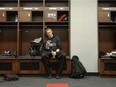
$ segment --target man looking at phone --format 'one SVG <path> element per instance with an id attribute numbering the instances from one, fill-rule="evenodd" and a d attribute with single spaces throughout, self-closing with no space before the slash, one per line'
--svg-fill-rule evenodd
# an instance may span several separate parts
<path id="1" fill-rule="evenodd" d="M 46 71 L 47 75 L 47 78 L 50 79 L 52 78 L 52 75 L 51 70 L 49 66 L 49 62 L 50 58 L 54 58 L 58 59 L 58 64 L 56 68 L 56 78 L 59 79 L 61 78 L 61 74 L 63 66 L 66 60 L 66 54 L 62 51 L 61 46 L 61 42 L 59 36 L 58 36 L 54 34 L 52 29 L 51 28 L 47 28 L 45 31 L 46 36 L 43 41 L 44 47 L 44 52 L 42 54 L 42 59 L 45 66 Z"/>

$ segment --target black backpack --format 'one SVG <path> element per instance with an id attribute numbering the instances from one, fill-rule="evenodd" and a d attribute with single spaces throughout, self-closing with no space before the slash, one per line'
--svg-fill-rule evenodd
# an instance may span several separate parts
<path id="1" fill-rule="evenodd" d="M 83 78 L 86 73 L 86 70 L 82 63 L 80 62 L 78 56 L 75 55 L 72 57 L 71 64 L 72 62 L 71 67 L 72 70 L 71 71 L 71 78 Z"/>
<path id="2" fill-rule="evenodd" d="M 37 38 L 37 40 L 39 40 L 38 42 L 37 41 L 35 42 L 35 41 L 32 41 L 30 42 L 31 45 L 30 45 L 30 47 L 29 47 L 29 54 L 30 54 L 30 56 L 38 56 L 41 55 L 42 52 L 42 47 L 43 47 L 41 38 Z M 39 39 L 40 39 L 40 40 Z"/>

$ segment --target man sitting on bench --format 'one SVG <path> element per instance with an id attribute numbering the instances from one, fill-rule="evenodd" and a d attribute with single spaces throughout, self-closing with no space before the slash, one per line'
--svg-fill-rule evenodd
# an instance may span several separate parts
<path id="1" fill-rule="evenodd" d="M 44 46 L 43 46 L 45 50 L 42 54 L 42 58 L 46 71 L 48 80 L 49 79 L 53 78 L 52 77 L 51 70 L 49 66 L 49 62 L 50 58 L 54 58 L 58 59 L 58 64 L 56 68 L 56 78 L 59 79 L 61 78 L 61 74 L 63 66 L 66 61 L 66 55 L 61 49 L 61 42 L 59 37 L 52 32 L 54 31 L 50 28 L 47 28 L 45 31 L 46 36 L 43 41 Z"/>

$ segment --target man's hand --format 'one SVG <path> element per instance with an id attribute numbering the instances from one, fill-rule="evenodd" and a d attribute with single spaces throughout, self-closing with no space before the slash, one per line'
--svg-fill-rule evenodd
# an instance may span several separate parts
<path id="1" fill-rule="evenodd" d="M 52 56 L 54 59 L 56 55 L 56 51 L 52 51 L 51 54 L 52 52 Z"/>
<path id="2" fill-rule="evenodd" d="M 46 43 L 46 49 L 49 49 L 51 41 L 52 40 L 48 40 Z"/>

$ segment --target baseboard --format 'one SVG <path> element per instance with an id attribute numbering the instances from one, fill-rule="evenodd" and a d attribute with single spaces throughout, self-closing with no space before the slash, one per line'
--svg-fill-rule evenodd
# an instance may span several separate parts
<path id="1" fill-rule="evenodd" d="M 87 72 L 85 76 L 99 76 L 99 73 L 97 72 Z"/>

